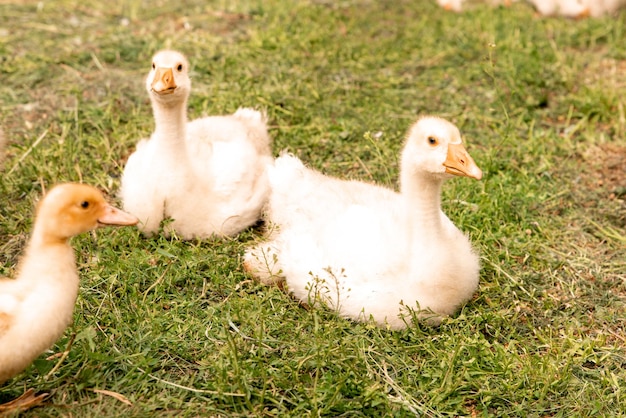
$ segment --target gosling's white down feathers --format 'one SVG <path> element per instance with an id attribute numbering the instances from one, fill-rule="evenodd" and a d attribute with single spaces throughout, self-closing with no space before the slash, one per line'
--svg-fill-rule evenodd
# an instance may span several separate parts
<path id="1" fill-rule="evenodd" d="M 272 224 L 267 241 L 249 249 L 245 257 L 245 268 L 260 280 L 267 283 L 285 279 L 289 290 L 297 299 L 308 303 L 320 301 L 344 316 L 357 320 L 367 320 L 370 316 L 380 325 L 396 329 L 404 327 L 411 319 L 406 308 L 423 311 L 420 315 L 431 323 L 438 323 L 443 316 L 452 314 L 474 294 L 478 283 L 479 260 L 466 236 L 440 210 L 440 194 L 443 181 L 453 174 L 481 179 L 482 173 L 462 146 L 459 130 L 447 121 L 433 117 L 423 117 L 410 129 L 402 156 L 401 193 L 377 186 L 356 181 L 345 181 L 325 176 L 306 167 L 294 156 L 282 155 L 268 171 L 272 189 L 267 215 Z"/>
<path id="2" fill-rule="evenodd" d="M 570 18 L 599 17 L 617 12 L 620 9 L 626 6 L 626 0 L 527 0 L 527 2 L 533 5 L 536 9 L 538 13 L 544 16 L 561 16 Z M 437 3 L 443 8 L 457 12 L 461 12 L 467 3 L 476 3 L 480 0 L 437 0 Z M 498 5 L 502 4 L 507 6 L 518 0 L 484 0 L 481 2 L 493 5 Z"/>
<path id="3" fill-rule="evenodd" d="M 272 161 L 266 116 L 257 110 L 241 108 L 231 115 L 203 117 L 187 123 L 186 109 L 191 83 L 188 75 L 189 64 L 183 55 L 175 51 L 161 51 L 154 56 L 152 68 L 146 80 L 146 86 L 152 102 L 156 129 L 150 138 L 139 143 L 136 150 L 129 158 L 123 174 L 120 193 L 125 209 L 140 219 L 140 229 L 147 234 L 156 233 L 163 218 L 171 217 L 172 221 L 166 227 L 166 232 L 175 231 L 182 239 L 205 238 L 212 236 L 233 236 L 259 219 L 269 191 L 265 169 Z"/>

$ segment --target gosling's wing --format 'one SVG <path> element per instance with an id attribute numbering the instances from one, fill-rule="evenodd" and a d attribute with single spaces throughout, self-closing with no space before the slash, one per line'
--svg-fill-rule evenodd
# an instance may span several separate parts
<path id="1" fill-rule="evenodd" d="M 4 334 L 8 331 L 12 323 L 13 316 L 0 312 L 0 338 L 2 338 Z"/>
<path id="2" fill-rule="evenodd" d="M 9 286 L 12 284 L 13 280 L 4 278 L 0 278 L 0 339 L 7 333 L 14 321 L 15 313 L 19 305 L 19 301 L 17 297 L 8 291 Z"/>

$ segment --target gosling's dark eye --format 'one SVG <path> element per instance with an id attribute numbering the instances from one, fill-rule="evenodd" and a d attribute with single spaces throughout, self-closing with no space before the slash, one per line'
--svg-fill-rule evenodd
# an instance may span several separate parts
<path id="1" fill-rule="evenodd" d="M 431 145 L 436 145 L 438 142 L 436 138 L 431 136 L 429 137 L 428 138 L 428 143 Z"/>
<path id="2" fill-rule="evenodd" d="M 87 209 L 89 206 L 89 202 L 87 201 L 82 201 L 80 204 L 80 205 L 83 209 Z"/>
<path id="3" fill-rule="evenodd" d="M 177 70 L 180 72 L 183 70 L 183 66 L 184 65 L 180 64 L 177 66 Z"/>
<path id="4" fill-rule="evenodd" d="M 153 61 L 152 65 L 152 69 L 155 69 L 155 64 Z"/>

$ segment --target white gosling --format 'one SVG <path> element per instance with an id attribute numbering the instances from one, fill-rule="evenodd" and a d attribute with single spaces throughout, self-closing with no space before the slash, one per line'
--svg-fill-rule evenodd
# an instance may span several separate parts
<path id="1" fill-rule="evenodd" d="M 24 253 L 18 264 L 15 279 L 0 278 L 0 385 L 22 371 L 38 356 L 51 346 L 63 333 L 71 321 L 79 286 L 79 281 L 73 248 L 68 244 L 71 237 L 97 228 L 104 225 L 133 225 L 138 222 L 135 217 L 109 205 L 99 191 L 91 186 L 67 183 L 52 188 L 39 203 L 32 234 Z M 32 398 L 32 390 L 24 397 L 5 405 L 0 405 L 0 413 L 24 408 L 26 404 L 37 403 L 41 398 Z"/>
<path id="2" fill-rule="evenodd" d="M 546 16 L 559 16 L 571 18 L 600 17 L 606 15 L 613 14 L 626 5 L 626 0 L 527 0 L 527 2 L 533 5 L 539 14 Z M 461 12 L 467 3 L 475 3 L 480 0 L 437 0 L 438 4 L 445 9 L 457 12 Z M 502 4 L 507 6 L 518 0 L 483 0 L 483 3 L 487 3 L 493 5 L 498 5 Z"/>
<path id="3" fill-rule="evenodd" d="M 422 117 L 412 126 L 408 134 L 401 159 L 401 192 L 357 181 L 346 181 L 329 177 L 305 167 L 297 157 L 282 155 L 268 171 L 272 188 L 267 215 L 273 226 L 269 233 L 269 240 L 247 250 L 243 264 L 247 271 L 265 284 L 285 279 L 289 291 L 299 300 L 306 303 L 320 301 L 343 316 L 364 322 L 371 317 L 379 326 L 400 329 L 412 322 L 408 307 L 428 324 L 439 324 L 443 316 L 451 315 L 475 293 L 479 278 L 479 259 L 466 235 L 457 229 L 441 209 L 441 192 L 443 181 L 456 175 L 481 179 L 482 173 L 463 146 L 459 130 L 448 121 L 435 117 Z"/>
<path id="4" fill-rule="evenodd" d="M 598 17 L 615 13 L 626 5 L 626 0 L 528 0 L 529 3 L 533 4 L 539 13 L 545 16 L 562 16 L 571 18 Z"/>
<path id="5" fill-rule="evenodd" d="M 146 80 L 146 87 L 152 103 L 155 122 L 155 129 L 151 137 L 138 142 L 135 152 L 129 157 L 122 177 L 120 194 L 124 209 L 140 219 L 139 229 L 148 235 L 155 234 L 164 218 L 173 218 L 164 230 L 169 234 L 173 231 L 182 239 L 206 238 L 212 236 L 233 236 L 259 220 L 269 193 L 266 166 L 273 162 L 265 115 L 253 109 L 241 108 L 231 115 L 204 117 L 187 123 L 187 102 L 191 87 L 188 61 L 181 53 L 174 51 L 160 51 L 153 57 L 152 66 Z"/>
<path id="6" fill-rule="evenodd" d="M 584 1 L 578 0 L 528 0 L 536 9 L 538 13 L 544 16 L 562 16 L 576 18 L 585 17 L 589 15 L 589 9 L 584 3 Z"/>
<path id="7" fill-rule="evenodd" d="M 464 6 L 468 1 L 468 0 L 437 0 L 438 5 L 443 8 L 447 10 L 457 12 L 461 12 Z M 495 6 L 499 5 L 510 6 L 514 2 L 519 0 L 484 0 L 481 2 Z M 475 3 L 479 1 L 476 0 L 469 0 L 470 4 L 471 3 Z"/>

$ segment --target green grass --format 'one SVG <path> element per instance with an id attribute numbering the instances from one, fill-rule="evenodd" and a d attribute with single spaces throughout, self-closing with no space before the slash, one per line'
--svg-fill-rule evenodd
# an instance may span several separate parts
<path id="1" fill-rule="evenodd" d="M 82 281 L 73 324 L 51 350 L 0 389 L 0 402 L 12 399 L 28 387 L 51 393 L 47 403 L 23 416 L 231 416 L 626 416 L 626 242 L 626 140 L 626 16 L 580 21 L 538 18 L 528 5 L 517 3 L 511 8 L 476 6 L 460 16 L 444 12 L 429 0 L 367 1 L 211 1 L 167 2 L 58 0 L 49 2 L 6 2 L 0 6 L 0 121 L 9 143 L 0 181 L 0 274 L 10 275 L 29 234 L 33 207 L 44 187 L 63 181 L 81 181 L 98 186 L 114 200 L 124 163 L 138 139 L 149 135 L 154 124 L 143 83 L 153 52 L 166 46 L 183 51 L 192 63 L 193 88 L 189 116 L 231 112 L 241 105 L 267 109 L 276 153 L 287 148 L 311 166 L 342 178 L 358 178 L 396 187 L 397 157 L 405 131 L 418 114 L 438 114 L 458 124 L 466 138 L 469 151 L 486 175 L 481 182 L 459 179 L 447 183 L 443 208 L 482 253 L 480 290 L 459 314 L 433 329 L 418 325 L 398 333 L 344 320 L 321 308 L 305 309 L 277 288 L 255 284 L 241 268 L 242 251 L 262 233 L 254 228 L 229 241 L 182 242 L 174 238 L 145 239 L 133 228 L 103 230 L 74 239 Z M 131 405 L 98 390 L 121 394 Z"/>

